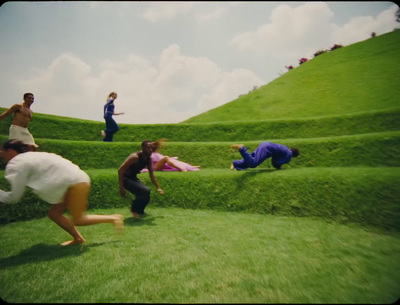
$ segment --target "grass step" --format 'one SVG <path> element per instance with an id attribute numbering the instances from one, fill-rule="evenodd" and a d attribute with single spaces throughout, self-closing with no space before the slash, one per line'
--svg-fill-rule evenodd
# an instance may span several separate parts
<path id="1" fill-rule="evenodd" d="M 147 173 L 140 174 L 140 179 L 151 188 L 151 204 L 158 207 L 179 207 L 189 209 L 208 209 L 226 211 L 242 211 L 287 216 L 314 216 L 346 223 L 351 222 L 363 225 L 370 225 L 388 230 L 400 231 L 400 167 L 356 168 L 333 167 L 329 168 L 294 168 L 283 170 L 256 169 L 245 171 L 231 171 L 227 169 L 207 169 L 195 172 L 157 172 L 156 176 L 160 185 L 166 191 L 164 196 L 158 195 Z M 119 197 L 118 184 L 118 175 L 116 169 L 87 170 L 92 182 L 92 187 L 89 199 L 89 208 L 102 208 L 129 207 L 132 196 L 127 199 Z M 49 205 L 42 202 L 28 191 L 21 204 L 1 206 L 2 223 L 7 222 L 45 216 Z M 8 189 L 5 179 L 0 176 L 0 188 Z"/>
<path id="2" fill-rule="evenodd" d="M 400 131 L 386 132 L 333 137 L 301 139 L 270 139 L 270 141 L 283 144 L 289 147 L 295 146 L 300 149 L 301 156 L 292 160 L 290 164 L 291 167 L 338 166 L 400 166 Z M 53 152 L 59 154 L 77 164 L 83 169 L 98 168 L 118 168 L 130 153 L 140 150 L 140 142 L 116 142 L 110 143 L 90 141 L 77 141 L 36 139 L 41 151 Z M 229 168 L 231 161 L 242 158 L 237 151 L 231 150 L 230 146 L 233 142 L 170 142 L 162 151 L 163 155 L 178 156 L 180 160 L 195 165 L 199 165 L 203 168 Z M 255 150 L 262 140 L 257 141 L 242 141 L 250 151 Z M 269 161 L 261 165 L 262 168 L 267 168 Z"/>
<path id="3" fill-rule="evenodd" d="M 167 138 L 171 141 L 184 142 L 246 141 L 259 139 L 272 138 L 278 139 L 326 137 L 340 135 L 346 135 L 399 130 L 400 108 L 390 108 L 388 109 L 331 116 L 321 116 L 308 118 L 259 120 L 232 122 L 216 123 L 190 124 L 183 123 L 175 124 L 143 124 L 139 125 L 131 124 L 120 124 L 120 130 L 113 138 L 118 142 L 140 142 L 146 139 L 155 140 L 162 137 Z M 83 141 L 102 141 L 100 132 L 105 126 L 104 122 L 100 122 L 40 114 L 35 114 L 29 126 L 30 132 L 37 138 L 57 139 Z M 0 122 L 0 134 L 8 135 L 8 129 L 11 122 L 11 117 Z M 0 114 L 7 109 L 0 108 Z"/>

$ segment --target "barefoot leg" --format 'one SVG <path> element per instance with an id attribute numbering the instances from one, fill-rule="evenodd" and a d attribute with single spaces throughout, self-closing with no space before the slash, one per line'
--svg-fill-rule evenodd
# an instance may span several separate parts
<path id="1" fill-rule="evenodd" d="M 66 209 L 65 203 L 61 203 L 59 204 L 55 204 L 51 205 L 51 206 L 48 213 L 48 217 L 54 222 L 67 232 L 73 237 L 73 241 L 68 241 L 62 244 L 63 245 L 82 243 L 86 242 L 86 241 L 71 221 L 71 220 L 64 216 L 63 213 Z"/>
<path id="2" fill-rule="evenodd" d="M 72 217 L 73 223 L 77 226 L 84 226 L 97 224 L 104 223 L 112 223 L 117 230 L 122 230 L 124 225 L 123 222 L 123 215 L 119 214 L 109 215 L 86 215 L 87 205 L 88 198 L 90 189 L 90 183 L 80 183 L 76 184 L 69 188 L 65 197 L 65 203 Z"/>

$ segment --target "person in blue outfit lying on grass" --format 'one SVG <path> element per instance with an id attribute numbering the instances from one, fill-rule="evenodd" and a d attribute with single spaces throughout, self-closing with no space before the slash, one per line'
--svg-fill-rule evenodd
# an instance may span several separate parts
<path id="1" fill-rule="evenodd" d="M 270 142 L 262 142 L 254 152 L 249 153 L 246 148 L 243 144 L 232 144 L 231 147 L 235 149 L 238 149 L 243 158 L 244 159 L 238 160 L 233 160 L 231 166 L 231 170 L 235 169 L 239 170 L 243 170 L 249 168 L 255 168 L 267 159 L 271 157 L 271 162 L 273 166 L 277 169 L 281 169 L 282 165 L 291 161 L 292 157 L 296 157 L 300 155 L 300 153 L 298 149 L 294 147 L 290 149 L 284 145 Z"/>

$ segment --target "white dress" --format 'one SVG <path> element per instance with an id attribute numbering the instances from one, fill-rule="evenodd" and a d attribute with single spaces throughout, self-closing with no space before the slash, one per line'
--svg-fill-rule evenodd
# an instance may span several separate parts
<path id="1" fill-rule="evenodd" d="M 63 202 L 64 197 L 67 190 L 72 185 L 83 182 L 91 183 L 89 176 L 76 165 L 56 154 L 44 152 L 27 152 L 18 154 L 7 163 L 5 170 L 5 177 L 8 181 L 11 187 L 11 191 L 7 192 L 0 190 L 0 202 L 7 203 L 17 203 L 22 197 L 26 187 L 31 188 L 35 194 L 45 201 L 51 204 L 57 204 Z"/>

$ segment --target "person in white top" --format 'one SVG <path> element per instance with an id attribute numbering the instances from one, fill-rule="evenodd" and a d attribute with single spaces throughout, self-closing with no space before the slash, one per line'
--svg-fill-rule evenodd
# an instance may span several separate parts
<path id="1" fill-rule="evenodd" d="M 64 245 L 80 244 L 86 242 L 75 226 L 82 226 L 103 223 L 113 223 L 118 230 L 122 230 L 124 225 L 123 220 L 123 215 L 118 214 L 110 215 L 86 215 L 87 206 L 90 187 L 90 177 L 76 165 L 56 154 L 44 152 L 36 152 L 28 151 L 28 145 L 18 140 L 9 140 L 2 145 L 0 151 L 0 155 L 6 164 L 5 173 L 5 177 L 8 181 L 11 188 L 10 192 L 0 190 L 0 202 L 5 203 L 17 203 L 22 197 L 26 187 L 31 188 L 35 194 L 45 201 L 51 204 L 48 214 L 48 217 L 73 237 L 73 240 L 62 243 Z M 72 221 L 62 214 L 68 209 L 72 218 Z"/>

